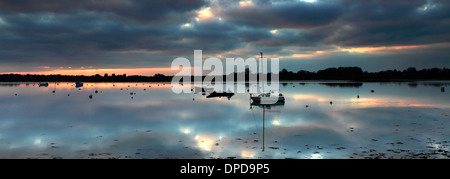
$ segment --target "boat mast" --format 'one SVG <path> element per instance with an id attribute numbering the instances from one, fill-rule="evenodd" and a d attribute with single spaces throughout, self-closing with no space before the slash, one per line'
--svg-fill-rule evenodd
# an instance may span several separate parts
<path id="1" fill-rule="evenodd" d="M 263 77 L 261 76 L 264 75 L 264 69 L 263 56 L 263 52 L 260 52 L 261 56 L 261 60 L 262 66 L 261 64 L 262 75 L 259 77 Z M 262 93 L 263 95 L 265 90 L 264 89 L 264 84 L 262 84 L 262 88 L 263 88 Z M 259 79 L 261 80 L 261 78 Z"/>

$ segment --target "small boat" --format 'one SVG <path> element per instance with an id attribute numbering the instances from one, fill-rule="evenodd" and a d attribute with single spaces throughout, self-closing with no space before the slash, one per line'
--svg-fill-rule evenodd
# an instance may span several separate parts
<path id="1" fill-rule="evenodd" d="M 84 83 L 80 82 L 76 82 L 76 88 L 78 88 L 83 87 Z"/>
<path id="2" fill-rule="evenodd" d="M 273 91 L 265 92 L 264 88 L 264 84 L 263 86 L 262 93 L 258 94 L 250 94 L 250 97 L 253 102 L 253 103 L 264 104 L 268 104 L 283 103 L 285 102 L 285 98 L 282 93 L 277 92 Z M 263 59 L 263 54 L 261 51 L 261 59 Z M 264 74 L 264 71 L 263 72 Z"/>
<path id="3" fill-rule="evenodd" d="M 50 85 L 47 83 L 39 83 L 39 87 L 48 87 Z"/>
<path id="4" fill-rule="evenodd" d="M 214 91 L 207 96 L 205 97 L 210 98 L 220 97 L 219 98 L 223 97 L 227 97 L 229 101 L 231 98 L 231 97 L 235 95 L 236 94 L 230 91 L 224 92 L 218 92 Z"/>
<path id="5" fill-rule="evenodd" d="M 254 102 L 252 103 L 265 104 L 269 104 L 284 103 L 285 101 L 285 97 L 280 93 L 271 92 L 271 93 L 252 94 L 251 93 L 250 97 L 252 101 Z"/>

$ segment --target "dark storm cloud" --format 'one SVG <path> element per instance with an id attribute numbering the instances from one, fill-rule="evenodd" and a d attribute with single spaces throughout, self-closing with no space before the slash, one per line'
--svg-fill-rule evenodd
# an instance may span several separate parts
<path id="1" fill-rule="evenodd" d="M 377 46 L 394 45 L 417 44 L 426 44 L 442 42 L 446 42 L 450 40 L 450 34 L 448 30 L 450 26 L 448 22 L 450 18 L 450 7 L 449 2 L 445 1 L 422 0 L 408 1 L 356 1 L 352 0 L 334 1 L 317 1 L 314 3 L 310 3 L 299 1 L 283 1 L 277 0 L 271 1 L 261 0 L 255 2 L 253 6 L 241 8 L 242 7 L 235 7 L 224 10 L 224 16 L 228 18 L 234 23 L 245 26 L 281 29 L 285 28 L 298 30 L 302 33 L 293 34 L 289 34 L 291 38 L 281 39 L 273 39 L 265 44 L 276 44 L 308 46 L 314 44 L 322 44 L 348 46 Z"/>
<path id="2" fill-rule="evenodd" d="M 141 0 L 89 0 L 67 1 L 52 0 L 44 1 L 22 0 L 1 0 L 0 5 L 0 63 L 5 64 L 17 63 L 34 65 L 39 64 L 49 66 L 97 66 L 101 67 L 114 66 L 169 66 L 174 57 L 192 55 L 194 49 L 203 49 L 205 53 L 211 55 L 238 50 L 242 53 L 252 53 L 261 51 L 276 55 L 289 55 L 295 53 L 312 52 L 333 47 L 367 47 L 409 45 L 426 45 L 449 42 L 450 38 L 450 5 L 449 1 L 427 0 L 397 1 L 370 0 L 365 1 L 347 0 L 317 0 L 312 3 L 296 0 L 252 0 L 252 4 L 246 7 L 240 7 L 240 1 L 166 0 L 145 1 Z M 210 20 L 196 19 L 198 11 L 210 6 L 213 16 Z M 442 51 L 435 51 L 441 60 L 434 66 L 449 66 Z M 337 59 L 334 63 L 340 63 L 344 66 L 350 61 Z M 397 57 L 403 63 L 412 56 Z M 234 55 L 249 56 L 249 54 L 232 54 Z M 345 55 L 338 58 L 346 59 Z"/>
<path id="3" fill-rule="evenodd" d="M 8 13 L 35 13 L 39 12 L 68 13 L 72 13 L 78 11 L 92 11 L 105 13 L 126 19 L 145 23 L 166 21 L 170 20 L 183 18 L 184 14 L 199 8 L 206 4 L 203 0 L 150 0 L 90 0 L 48 0 L 44 1 L 28 0 L 4 0 L 0 2 L 0 11 Z"/>
<path id="4" fill-rule="evenodd" d="M 119 0 L 107 1 L 92 1 L 88 0 L 74 1 L 36 1 L 28 0 L 12 1 L 6 0 L 0 2 L 0 23 L 0 62 L 10 62 L 39 63 L 44 65 L 69 66 L 75 65 L 86 66 L 104 64 L 128 64 L 141 61 L 149 61 L 149 56 L 138 59 L 130 57 L 125 60 L 121 60 L 115 57 L 111 58 L 110 52 L 132 50 L 157 51 L 163 52 L 168 51 L 176 51 L 177 49 L 179 23 L 184 22 L 195 15 L 193 11 L 205 5 L 203 0 L 186 1 L 178 0 L 163 0 L 145 1 L 141 0 L 123 1 Z M 168 60 L 163 58 L 159 59 Z"/>
<path id="5" fill-rule="evenodd" d="M 190 40 L 191 47 L 191 51 L 188 53 L 192 53 L 192 49 L 202 49 L 208 53 L 219 53 L 236 49 L 243 47 L 247 44 L 252 43 L 256 43 L 262 39 L 267 39 L 272 38 L 268 30 L 264 29 L 249 27 L 243 27 L 236 24 L 225 22 L 212 22 L 210 23 L 201 23 L 197 24 L 192 28 L 182 29 L 180 32 L 180 38 L 186 38 Z"/>
<path id="6" fill-rule="evenodd" d="M 256 1 L 254 5 L 242 8 L 238 7 L 232 8 L 225 10 L 225 17 L 239 24 L 275 28 L 309 28 L 329 24 L 339 17 L 342 13 L 341 5 L 332 1 L 327 1 L 315 3 L 310 3 L 298 1 L 278 1 L 274 2 L 266 1 Z"/>
<path id="7" fill-rule="evenodd" d="M 4 54 L 22 54 L 19 56 L 33 56 L 37 54 L 45 54 L 46 58 L 50 56 L 61 57 L 67 56 L 80 55 L 102 51 L 123 50 L 141 48 L 165 48 L 150 41 L 158 42 L 163 41 L 164 35 L 163 30 L 157 27 L 146 27 L 135 24 L 123 24 L 119 22 L 111 20 L 96 13 L 82 13 L 69 15 L 65 15 L 49 13 L 40 13 L 36 14 L 8 15 L 3 17 L 10 24 L 5 28 L 10 34 L 5 36 L 0 43 L 0 50 L 4 56 L 0 60 L 8 60 Z"/>
<path id="8" fill-rule="evenodd" d="M 255 43 L 262 46 L 274 47 L 291 46 L 305 47 L 306 48 L 312 46 L 318 47 L 319 46 L 324 45 L 323 40 L 327 38 L 329 32 L 325 30 L 321 29 L 317 29 L 313 31 L 308 31 L 286 30 L 277 30 L 277 34 L 272 35 L 271 33 L 269 37 L 260 39 L 256 42 Z"/>
<path id="9" fill-rule="evenodd" d="M 332 31 L 333 35 L 326 41 L 337 45 L 350 46 L 373 46 L 396 45 L 419 44 L 428 44 L 433 43 L 446 42 L 450 40 L 450 32 L 446 29 L 450 28 L 448 21 L 450 18 L 450 5 L 448 1 L 417 0 L 415 1 L 342 1 L 346 9 L 346 14 L 338 20 L 339 26 L 336 30 Z"/>

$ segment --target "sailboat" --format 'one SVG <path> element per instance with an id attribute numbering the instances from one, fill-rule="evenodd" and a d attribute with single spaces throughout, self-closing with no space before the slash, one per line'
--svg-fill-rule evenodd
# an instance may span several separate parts
<path id="1" fill-rule="evenodd" d="M 284 104 L 285 103 L 285 99 L 282 93 L 277 93 L 279 92 L 270 91 L 272 92 L 256 94 L 251 94 L 251 96 L 250 98 L 252 99 L 253 103 L 266 104 L 273 104 L 280 103 Z"/>
<path id="2" fill-rule="evenodd" d="M 268 104 L 283 103 L 284 105 L 285 99 L 282 93 L 281 93 L 274 91 L 265 92 L 264 87 L 264 83 L 262 86 L 263 88 L 262 93 L 258 94 L 250 94 L 250 96 L 251 100 L 255 103 L 264 104 Z M 261 52 L 261 62 L 263 63 L 263 52 Z M 262 67 L 263 72 L 262 72 L 264 75 L 264 70 Z M 265 65 L 261 65 L 263 66 Z"/>

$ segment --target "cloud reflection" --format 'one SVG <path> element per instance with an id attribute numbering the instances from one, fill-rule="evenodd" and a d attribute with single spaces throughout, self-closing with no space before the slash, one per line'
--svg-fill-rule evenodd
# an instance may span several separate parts
<path id="1" fill-rule="evenodd" d="M 149 88 L 146 92 L 141 89 L 151 83 L 96 83 L 77 91 L 71 84 L 60 83 L 55 94 L 51 93 L 52 85 L 46 88 L 23 84 L 0 88 L 0 158 L 50 158 L 54 157 L 75 158 L 223 158 L 231 157 L 244 158 L 334 158 L 365 157 L 364 151 L 372 149 L 378 151 L 400 148 L 419 153 L 428 150 L 429 145 L 437 150 L 449 150 L 445 145 L 425 143 L 429 138 L 442 142 L 448 140 L 449 131 L 442 127 L 448 124 L 448 93 L 442 93 L 432 85 L 419 85 L 415 88 L 409 88 L 408 85 L 379 83 L 368 83 L 358 88 L 338 88 L 312 83 L 293 88 L 289 84 L 281 88 L 287 99 L 285 106 L 264 109 L 256 106 L 250 109 L 248 94 L 236 94 L 230 101 L 226 100 L 208 99 L 200 94 L 173 94 L 169 84 L 150 84 L 162 88 Z M 96 89 L 101 89 L 102 93 L 95 94 L 93 100 L 88 97 Z M 265 110 L 265 123 L 263 123 L 263 110 Z M 376 93 L 370 93 L 370 89 L 375 89 Z M 359 91 L 360 98 L 354 98 Z M 136 93 L 131 100 L 131 92 Z M 331 106 L 329 100 L 334 102 Z"/>

